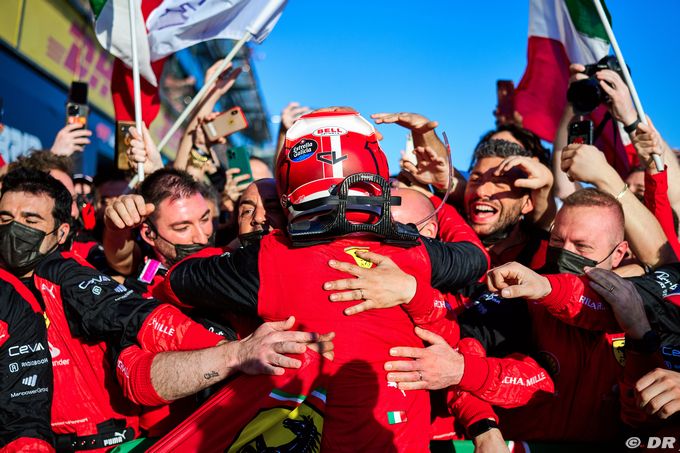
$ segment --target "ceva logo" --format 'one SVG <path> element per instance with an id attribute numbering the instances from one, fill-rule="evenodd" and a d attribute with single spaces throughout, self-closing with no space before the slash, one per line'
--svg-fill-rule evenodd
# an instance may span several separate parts
<path id="1" fill-rule="evenodd" d="M 40 343 L 36 343 L 33 345 L 28 345 L 14 346 L 9 349 L 9 356 L 15 356 L 32 353 L 45 350 L 44 346 Z"/>

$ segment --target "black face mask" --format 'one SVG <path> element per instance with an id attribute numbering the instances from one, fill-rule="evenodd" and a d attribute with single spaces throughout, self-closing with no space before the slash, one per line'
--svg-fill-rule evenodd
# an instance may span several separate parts
<path id="1" fill-rule="evenodd" d="M 521 218 L 516 221 L 510 224 L 505 227 L 486 236 L 480 238 L 482 244 L 486 247 L 490 246 L 496 243 L 508 238 L 516 226 L 521 220 Z"/>
<path id="2" fill-rule="evenodd" d="M 171 259 L 168 259 L 168 264 L 173 265 L 187 257 L 204 249 L 207 247 L 212 245 L 213 240 L 212 235 L 207 244 L 173 244 L 175 251 L 175 258 Z"/>
<path id="3" fill-rule="evenodd" d="M 170 258 L 166 257 L 168 265 L 172 266 L 183 259 L 208 247 L 214 246 L 215 234 L 214 232 L 208 239 L 207 244 L 176 244 L 169 241 L 159 234 L 154 225 L 149 221 L 146 222 L 150 228 L 156 235 L 158 237 L 167 243 L 173 246 L 175 251 L 175 258 Z"/>
<path id="4" fill-rule="evenodd" d="M 585 274 L 584 267 L 595 267 L 611 256 L 618 246 L 618 243 L 608 255 L 599 262 L 574 253 L 565 249 L 553 246 L 548 246 L 546 256 L 546 264 L 540 272 L 543 273 L 553 274 L 564 273 L 579 275 Z"/>
<path id="5" fill-rule="evenodd" d="M 39 250 L 45 237 L 57 231 L 58 227 L 48 233 L 28 226 L 16 221 L 11 222 L 0 226 L 0 263 L 10 272 L 19 277 L 23 276 L 30 271 L 46 256 L 53 252 L 59 246 L 58 242 L 46 253 L 42 254 Z"/>

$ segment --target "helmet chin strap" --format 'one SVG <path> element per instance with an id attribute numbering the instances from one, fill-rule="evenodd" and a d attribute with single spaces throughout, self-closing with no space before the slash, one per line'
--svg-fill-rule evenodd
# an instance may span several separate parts
<path id="1" fill-rule="evenodd" d="M 377 236 L 386 242 L 410 246 L 416 245 L 419 235 L 415 225 L 403 225 L 393 221 L 391 215 L 391 204 L 397 205 L 401 203 L 400 197 L 391 197 L 388 181 L 378 175 L 370 173 L 356 173 L 344 179 L 334 190 L 335 194 L 323 200 L 329 208 L 324 213 L 312 219 L 293 221 L 288 226 L 288 231 L 294 246 L 302 246 L 329 242 L 338 237 L 354 233 L 365 233 Z M 349 196 L 349 189 L 360 183 L 369 183 L 379 185 L 381 189 L 381 196 Z M 347 220 L 347 214 L 358 211 L 365 212 L 380 216 L 376 223 L 353 223 Z M 299 206 L 292 206 L 299 210 Z"/>

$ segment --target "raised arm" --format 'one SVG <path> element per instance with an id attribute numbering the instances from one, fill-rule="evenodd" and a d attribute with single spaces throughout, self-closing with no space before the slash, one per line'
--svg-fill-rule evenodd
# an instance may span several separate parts
<path id="1" fill-rule="evenodd" d="M 123 195 L 106 207 L 104 217 L 103 246 L 107 263 L 114 270 L 124 276 L 130 276 L 138 267 L 141 260 L 141 252 L 134 239 L 134 230 L 156 209 L 152 203 L 146 203 L 141 195 Z"/>
<path id="2" fill-rule="evenodd" d="M 567 102 L 558 126 L 555 137 L 553 141 L 552 166 L 552 170 L 554 177 L 555 196 L 561 199 L 564 199 L 577 190 L 582 187 L 578 182 L 571 180 L 561 167 L 562 155 L 562 151 L 568 144 L 568 127 L 575 115 L 573 107 L 571 103 Z M 569 84 L 575 81 L 586 79 L 587 77 L 583 72 L 586 68 L 580 64 L 572 64 L 569 68 L 571 76 L 569 80 Z"/>
<path id="3" fill-rule="evenodd" d="M 241 68 L 233 69 L 231 63 L 216 81 L 190 120 L 181 139 L 174 163 L 174 168 L 185 170 L 189 162 L 190 152 L 193 146 L 193 137 L 198 127 L 200 127 L 200 120 L 212 112 L 220 98 L 234 85 L 236 79 L 241 73 Z M 207 69 L 204 80 L 208 80 L 214 73 L 222 61 L 220 59 Z"/>
<path id="4" fill-rule="evenodd" d="M 650 125 L 639 124 L 636 130 L 632 135 L 632 140 L 640 159 L 647 167 L 645 173 L 645 204 L 659 221 L 666 236 L 677 257 L 680 257 L 680 244 L 673 219 L 673 207 L 670 201 L 670 184 L 669 177 L 678 160 L 673 155 L 665 155 L 667 146 L 650 121 Z M 659 171 L 653 163 L 652 155 L 663 155 L 667 163 L 663 171 Z M 678 184 L 674 183 L 672 187 L 677 188 Z"/>
<path id="5" fill-rule="evenodd" d="M 446 161 L 448 158 L 448 151 L 445 145 L 436 134 L 435 129 L 438 125 L 438 121 L 432 121 L 422 115 L 415 113 L 401 112 L 403 113 L 378 113 L 371 115 L 377 124 L 396 124 L 410 130 L 412 135 L 414 147 L 431 148 L 438 157 L 442 158 Z M 451 202 L 461 201 L 466 183 L 465 179 L 459 171 L 454 168 L 454 183 L 449 197 Z M 436 186 L 439 191 L 446 190 L 446 187 Z M 446 180 L 448 183 L 448 174 Z"/>
<path id="6" fill-rule="evenodd" d="M 610 332 L 619 332 L 620 328 L 609 305 L 603 302 L 597 293 L 588 286 L 586 277 L 569 274 L 541 275 L 514 261 L 492 269 L 487 275 L 487 283 L 490 290 L 497 293 L 504 298 L 524 298 L 530 303 L 536 303 L 542 306 L 553 316 L 565 323 L 589 330 L 600 330 Z"/>
<path id="7" fill-rule="evenodd" d="M 631 248 L 642 263 L 654 267 L 674 261 L 675 257 L 661 226 L 654 216 L 637 198 L 627 187 L 615 169 L 608 164 L 603 153 L 593 146 L 578 144 L 571 144 L 564 149 L 562 155 L 562 169 L 574 179 L 590 183 L 616 197 L 623 207 L 625 218 L 625 234 Z"/>

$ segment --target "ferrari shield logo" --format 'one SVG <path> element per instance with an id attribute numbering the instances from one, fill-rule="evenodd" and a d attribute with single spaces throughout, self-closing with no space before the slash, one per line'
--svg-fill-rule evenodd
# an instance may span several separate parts
<path id="1" fill-rule="evenodd" d="M 366 248 L 354 247 L 349 247 L 344 249 L 345 253 L 346 253 L 353 257 L 356 263 L 359 267 L 367 269 L 371 268 L 374 264 L 370 261 L 364 259 L 358 256 L 357 257 L 357 252 L 366 252 L 370 250 Z"/>
<path id="2" fill-rule="evenodd" d="M 317 390 L 308 398 L 303 398 L 302 394 L 297 401 L 299 405 L 294 408 L 283 406 L 263 409 L 243 428 L 234 441 L 225 451 L 236 453 L 249 453 L 275 451 L 280 452 L 304 452 L 315 453 L 320 451 L 323 422 L 323 415 L 314 405 L 315 396 L 326 398 Z M 293 395 L 285 395 L 286 400 Z M 277 391 L 275 397 L 280 397 Z"/>
<path id="3" fill-rule="evenodd" d="M 614 356 L 617 361 L 621 366 L 625 366 L 625 351 L 624 347 L 625 345 L 625 338 L 615 338 L 617 339 L 612 339 L 611 343 Z"/>

